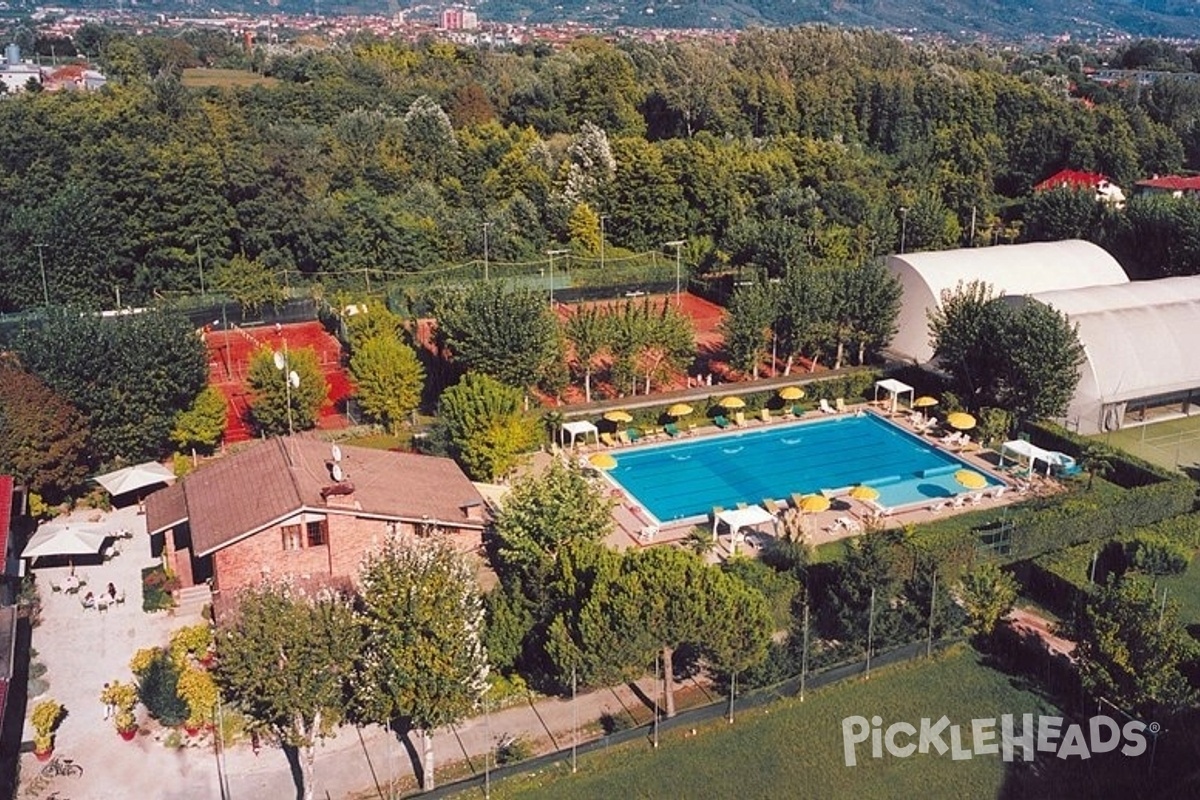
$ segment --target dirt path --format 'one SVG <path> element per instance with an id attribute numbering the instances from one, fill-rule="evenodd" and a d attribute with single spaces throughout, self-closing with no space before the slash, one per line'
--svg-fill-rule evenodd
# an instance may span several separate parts
<path id="1" fill-rule="evenodd" d="M 1051 654 L 1056 655 L 1062 655 L 1073 661 L 1077 644 L 1055 633 L 1056 624 L 1044 617 L 1028 609 L 1015 608 L 1004 618 L 1015 631 L 1032 634 L 1040 639 Z"/>

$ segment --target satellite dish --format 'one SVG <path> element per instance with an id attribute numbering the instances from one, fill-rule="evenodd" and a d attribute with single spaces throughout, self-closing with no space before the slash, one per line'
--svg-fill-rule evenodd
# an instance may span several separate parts
<path id="1" fill-rule="evenodd" d="M 331 455 L 334 462 L 340 462 L 342 459 L 342 452 L 339 446 L 335 443 L 331 445 Z"/>
<path id="2" fill-rule="evenodd" d="M 341 482 L 344 478 L 344 472 L 338 463 L 334 463 L 331 468 L 331 474 L 334 481 Z"/>
<path id="3" fill-rule="evenodd" d="M 288 375 L 288 382 L 291 384 L 292 388 L 298 388 L 300 385 L 300 377 L 296 371 L 290 371 Z"/>
<path id="4" fill-rule="evenodd" d="M 286 365 L 286 360 L 283 354 L 276 350 L 273 354 L 273 361 L 276 368 L 280 370 L 284 369 Z"/>

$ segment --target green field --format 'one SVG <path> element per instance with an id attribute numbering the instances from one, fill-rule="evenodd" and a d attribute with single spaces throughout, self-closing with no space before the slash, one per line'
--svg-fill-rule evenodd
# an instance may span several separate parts
<path id="1" fill-rule="evenodd" d="M 1168 469 L 1185 468 L 1200 464 L 1200 415 L 1188 418 L 1180 418 L 1101 434 L 1091 437 Z"/>
<path id="2" fill-rule="evenodd" d="M 845 767 L 841 728 L 843 717 L 882 715 L 886 723 L 948 716 L 953 723 L 970 725 L 970 719 L 995 717 L 1003 713 L 1050 713 L 1054 706 L 1025 688 L 1013 677 L 981 665 L 975 652 L 961 645 L 931 663 L 920 661 L 876 672 L 869 681 L 839 684 L 809 695 L 805 703 L 792 699 L 741 713 L 732 727 L 722 721 L 700 729 L 696 737 L 674 730 L 655 752 L 643 740 L 580 758 L 578 774 L 572 776 L 564 765 L 507 780 L 493 787 L 495 797 L 512 798 L 710 797 L 717 798 L 854 798 L 858 800 L 917 797 L 994 798 L 1001 795 L 1010 767 L 996 755 L 956 761 L 946 756 L 916 754 L 908 758 L 871 759 L 868 744 L 858 745 L 859 765 Z"/>
<path id="3" fill-rule="evenodd" d="M 248 71 L 228 69 L 188 68 L 183 71 L 182 81 L 183 85 L 193 88 L 204 88 L 213 87 L 222 88 L 238 86 L 252 86 L 257 85 L 272 86 L 278 83 L 277 79 L 256 74 Z"/>

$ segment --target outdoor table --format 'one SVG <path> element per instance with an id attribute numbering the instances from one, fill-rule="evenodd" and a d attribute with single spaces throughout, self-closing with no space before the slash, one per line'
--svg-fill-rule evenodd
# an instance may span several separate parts
<path id="1" fill-rule="evenodd" d="M 64 578 L 62 586 L 64 592 L 71 593 L 77 592 L 81 585 L 81 583 L 78 577 L 72 574 L 70 574 Z"/>

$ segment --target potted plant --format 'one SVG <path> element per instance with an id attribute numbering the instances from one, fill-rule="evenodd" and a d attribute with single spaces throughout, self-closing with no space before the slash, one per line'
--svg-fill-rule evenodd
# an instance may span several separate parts
<path id="1" fill-rule="evenodd" d="M 214 680 L 209 672 L 191 665 L 180 674 L 178 682 L 178 694 L 188 706 L 188 716 L 184 726 L 189 735 L 194 735 L 211 719 L 219 697 L 218 689 Z"/>
<path id="2" fill-rule="evenodd" d="M 122 738 L 128 741 L 133 739 L 137 731 L 137 723 L 134 710 L 138 701 L 137 688 L 132 684 L 126 684 L 115 681 L 107 685 L 101 695 L 101 701 L 115 709 L 114 722 L 117 731 Z"/>
<path id="3" fill-rule="evenodd" d="M 63 705 L 52 699 L 47 699 L 37 704 L 34 708 L 30 719 L 34 729 L 34 751 L 37 758 L 43 761 L 48 760 L 53 752 L 54 740 L 54 733 L 64 716 L 65 710 Z"/>

